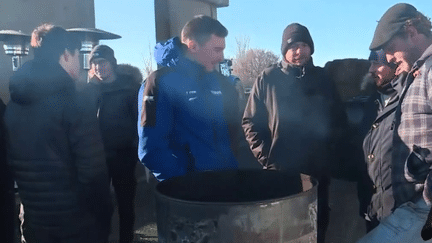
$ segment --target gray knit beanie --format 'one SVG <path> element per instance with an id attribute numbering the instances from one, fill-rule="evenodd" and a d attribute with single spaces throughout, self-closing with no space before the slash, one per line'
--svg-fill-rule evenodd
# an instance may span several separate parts
<path id="1" fill-rule="evenodd" d="M 117 61 L 115 57 L 114 56 L 114 51 L 109 46 L 103 45 L 96 45 L 92 50 L 90 54 L 90 58 L 89 60 L 91 64 L 93 60 L 97 58 L 102 58 L 106 60 L 111 63 L 111 64 L 115 69 L 117 66 Z"/>
<path id="2" fill-rule="evenodd" d="M 293 23 L 289 25 L 288 25 L 283 32 L 281 50 L 283 57 L 286 53 L 290 45 L 296 42 L 303 42 L 309 45 L 312 55 L 314 52 L 314 44 L 310 34 L 307 28 L 304 26 L 297 23 Z"/>

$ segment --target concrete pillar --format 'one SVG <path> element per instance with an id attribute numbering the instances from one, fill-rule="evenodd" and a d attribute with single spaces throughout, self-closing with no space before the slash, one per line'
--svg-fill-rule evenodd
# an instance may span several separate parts
<path id="1" fill-rule="evenodd" d="M 23 33 L 30 34 L 33 29 L 42 23 L 47 22 L 62 26 L 66 29 L 71 28 L 95 28 L 95 21 L 94 0 L 40 0 L 36 1 L 26 0 L 14 0 L 12 1 L 2 1 L 0 8 L 0 30 L 21 30 Z M 8 85 L 9 77 L 13 74 L 12 67 L 12 62 L 10 56 L 5 55 L 2 42 L 0 42 L 0 97 L 6 104 L 9 99 Z M 29 56 L 24 57 L 22 60 L 23 63 L 33 58 L 30 50 Z"/>
<path id="2" fill-rule="evenodd" d="M 217 19 L 217 8 L 222 7 L 227 7 L 229 4 L 229 0 L 155 0 L 155 10 L 156 32 L 156 41 L 163 41 L 175 36 L 180 36 L 181 30 L 186 23 L 196 15 L 203 14 Z"/>

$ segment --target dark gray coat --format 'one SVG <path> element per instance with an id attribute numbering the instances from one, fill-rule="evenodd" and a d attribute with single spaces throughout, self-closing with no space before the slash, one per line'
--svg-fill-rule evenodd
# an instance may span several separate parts
<path id="1" fill-rule="evenodd" d="M 391 214 L 392 210 L 394 209 L 395 203 L 392 190 L 392 158 L 394 149 L 393 140 L 395 124 L 394 125 L 396 109 L 399 103 L 399 93 L 401 89 L 401 80 L 406 76 L 402 75 L 391 83 L 395 84 L 394 90 L 391 94 L 387 104 L 384 104 L 382 100 L 382 95 L 377 95 L 378 99 L 376 101 L 378 113 L 369 131 L 366 135 L 363 144 L 364 157 L 367 164 L 369 176 L 373 183 L 372 194 L 372 198 L 367 210 L 367 214 L 370 219 L 375 219 L 380 220 Z"/>
<path id="2" fill-rule="evenodd" d="M 290 66 L 284 61 L 265 69 L 254 84 L 243 117 L 243 128 L 248 142 L 253 153 L 264 168 L 297 171 L 318 176 L 330 171 L 328 162 L 333 155 L 331 146 L 336 140 L 336 135 L 346 121 L 346 117 L 341 105 L 339 96 L 333 83 L 327 78 L 322 68 L 314 66 L 312 61 L 302 70 Z"/>

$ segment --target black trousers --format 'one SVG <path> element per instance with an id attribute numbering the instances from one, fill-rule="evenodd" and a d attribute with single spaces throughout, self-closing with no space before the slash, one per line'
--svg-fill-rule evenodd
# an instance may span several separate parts
<path id="1" fill-rule="evenodd" d="M 320 243 L 324 243 L 325 241 L 325 236 L 329 223 L 330 212 L 329 201 L 329 195 L 330 177 L 325 176 L 321 176 L 323 177 L 318 178 L 318 209 L 317 222 L 318 226 L 317 233 L 317 242 Z"/>
<path id="2" fill-rule="evenodd" d="M 135 176 L 135 168 L 138 160 L 137 157 L 137 150 L 134 148 L 126 148 L 128 149 L 123 149 L 107 152 L 107 162 L 110 178 L 115 192 L 119 217 L 119 242 L 132 242 L 134 237 L 134 232 L 135 210 L 134 204 L 137 182 Z"/>
<path id="3" fill-rule="evenodd" d="M 0 187 L 0 219 L 0 242 L 9 243 L 14 243 L 16 238 L 15 229 L 16 224 L 15 220 L 16 214 L 15 215 L 16 209 L 15 211 L 16 206 L 15 201 L 14 187 L 13 181 L 9 175 L 7 181 L 0 179 L 1 182 Z"/>

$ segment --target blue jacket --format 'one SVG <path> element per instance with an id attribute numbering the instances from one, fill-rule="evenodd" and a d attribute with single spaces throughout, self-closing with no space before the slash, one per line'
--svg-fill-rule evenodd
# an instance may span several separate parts
<path id="1" fill-rule="evenodd" d="M 138 99 L 139 119 L 138 123 L 139 145 L 138 153 L 140 159 L 153 173 L 157 179 L 161 180 L 195 171 L 235 169 L 239 166 L 234 155 L 235 145 L 234 141 L 236 130 L 241 131 L 241 120 L 237 105 L 237 95 L 234 87 L 227 78 L 216 72 L 206 72 L 202 66 L 180 55 L 178 63 L 174 66 L 162 68 L 152 74 L 141 87 Z"/>

